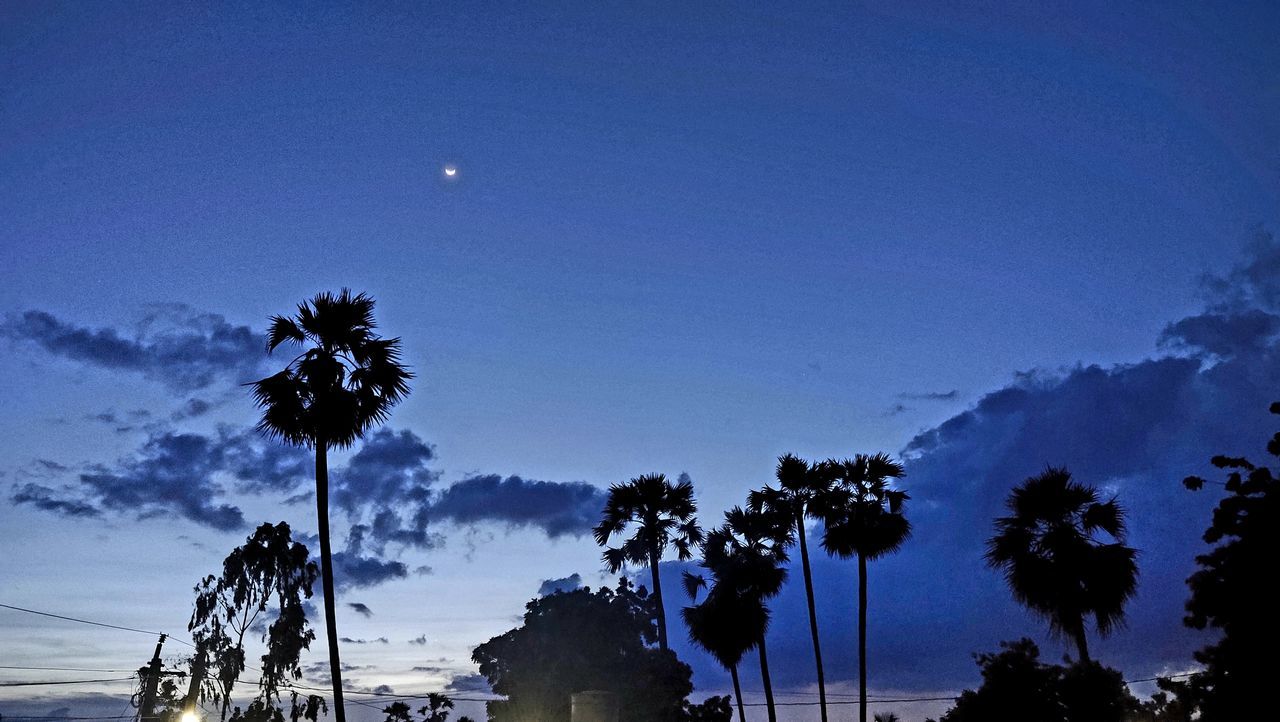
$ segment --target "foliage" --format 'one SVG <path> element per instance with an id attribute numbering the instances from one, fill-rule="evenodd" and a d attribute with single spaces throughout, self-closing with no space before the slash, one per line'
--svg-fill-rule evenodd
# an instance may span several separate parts
<path id="1" fill-rule="evenodd" d="M 345 288 L 338 295 L 322 293 L 299 305 L 296 317 L 272 316 L 267 345 L 268 353 L 287 343 L 308 347 L 279 373 L 252 383 L 253 394 L 263 413 L 257 429 L 292 444 L 312 448 L 320 441 L 330 447 L 347 448 L 370 428 L 385 421 L 391 408 L 407 395 L 412 374 L 401 364 L 400 338 L 383 339 L 375 334 L 374 300 L 363 293 L 354 296 Z"/>
<path id="2" fill-rule="evenodd" d="M 635 477 L 625 484 L 615 484 L 610 487 L 601 521 L 592 531 L 597 544 L 605 547 L 603 558 L 610 571 L 615 574 L 627 565 L 647 565 L 650 569 L 658 623 L 659 645 L 667 649 L 667 630 L 658 565 L 667 548 L 674 545 L 681 561 L 691 559 L 694 548 L 702 542 L 703 535 L 696 519 L 697 510 L 691 481 L 684 477 L 673 485 L 662 473 Z M 634 527 L 633 535 L 617 547 L 607 547 L 611 538 L 625 534 L 628 527 Z"/>
<path id="3" fill-rule="evenodd" d="M 653 600 L 643 589 L 636 591 L 624 577 L 615 590 L 603 588 L 595 592 L 585 588 L 534 599 L 527 604 L 523 624 L 476 647 L 471 657 L 494 691 L 508 698 L 486 704 L 493 722 L 516 722 L 533 718 L 545 722 L 568 722 L 571 694 L 583 691 L 610 691 L 618 700 L 623 722 L 645 722 L 676 719 L 691 688 L 691 670 L 671 652 L 653 647 L 658 638 L 653 615 Z"/>
<path id="4" fill-rule="evenodd" d="M 680 718 L 681 722 L 729 722 L 732 718 L 732 709 L 729 697 L 725 696 L 712 696 L 700 703 L 696 704 L 685 701 Z"/>
<path id="5" fill-rule="evenodd" d="M 221 719 L 226 719 L 233 688 L 245 668 L 244 638 L 250 630 L 262 629 L 261 638 L 268 649 L 261 659 L 262 673 L 259 682 L 259 697 L 268 703 L 277 699 L 280 686 L 301 677 L 300 656 L 315 638 L 306 618 L 302 601 L 311 597 L 317 570 L 305 545 L 292 541 L 289 525 L 282 521 L 276 525 L 264 523 L 225 558 L 221 575 L 208 575 L 196 587 L 195 607 L 188 626 L 196 643 L 197 651 L 218 672 L 208 678 L 209 696 L 221 703 Z"/>
<path id="6" fill-rule="evenodd" d="M 1275 568 L 1275 555 L 1280 544 L 1280 482 L 1270 468 L 1255 465 L 1246 459 L 1217 456 L 1211 460 L 1216 467 L 1229 471 L 1223 487 L 1226 493 L 1213 512 L 1212 523 L 1202 537 L 1213 549 L 1195 558 L 1200 568 L 1186 580 L 1191 590 L 1185 623 L 1196 629 L 1214 628 L 1222 631 L 1220 640 L 1196 652 L 1195 657 L 1205 668 L 1190 680 L 1184 695 L 1198 702 L 1201 720 L 1208 722 L 1250 718 L 1250 712 L 1271 706 L 1270 688 L 1274 675 L 1274 656 L 1280 645 L 1280 617 L 1276 616 L 1272 583 L 1275 575 L 1261 571 Z M 1280 457 L 1280 433 L 1275 434 L 1266 447 L 1269 454 Z M 1202 489 L 1206 480 L 1192 476 L 1183 481 L 1190 490 Z M 1280 402 L 1270 406 L 1271 413 L 1280 415 Z"/>
<path id="7" fill-rule="evenodd" d="M 445 695 L 437 693 L 427 693 L 427 704 L 419 708 L 418 712 L 422 717 L 422 722 L 447 722 L 450 712 L 454 706 L 453 700 Z M 413 722 L 408 704 L 404 702 L 394 702 L 382 710 L 386 715 L 385 722 Z M 468 719 L 464 717 L 459 721 Z"/>
<path id="8" fill-rule="evenodd" d="M 1123 622 L 1125 603 L 1135 594 L 1137 573 L 1135 550 L 1125 545 L 1124 512 L 1115 498 L 1101 502 L 1095 489 L 1074 481 L 1065 468 L 1050 468 L 1040 475 L 1028 479 L 1012 491 L 1006 503 L 1011 515 L 996 520 L 996 535 L 989 540 L 986 558 L 989 565 L 1002 570 L 1016 599 L 1049 622 L 1051 631 L 1075 640 L 1081 661 L 1089 660 L 1084 620 L 1092 616 L 1097 632 L 1104 637 Z M 1099 534 L 1110 536 L 1111 542 L 1099 541 Z"/>
<path id="9" fill-rule="evenodd" d="M 264 699 L 256 699 L 243 711 L 237 705 L 230 718 L 230 722 L 285 722 L 285 713 L 281 708 Z M 317 695 L 299 696 L 296 692 L 292 692 L 288 718 L 290 722 L 298 722 L 303 719 L 309 722 L 316 722 L 321 714 L 327 714 L 328 708 L 323 698 Z"/>
<path id="10" fill-rule="evenodd" d="M 1015 642 L 1001 642 L 1003 652 L 975 654 L 984 681 L 977 690 L 964 690 L 953 708 L 941 717 L 941 722 L 1120 722 L 1139 708 L 1137 702 L 1128 691 L 1119 672 L 1102 666 L 1095 662 L 1081 662 L 1069 667 L 1043 664 L 1039 659 L 1039 648 L 1030 640 L 1025 638 Z"/>

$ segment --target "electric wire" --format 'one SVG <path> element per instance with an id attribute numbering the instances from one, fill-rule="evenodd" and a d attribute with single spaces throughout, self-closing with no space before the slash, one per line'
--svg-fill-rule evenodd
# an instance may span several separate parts
<path id="1" fill-rule="evenodd" d="M 41 611 L 0 603 L 0 607 L 12 610 L 90 625 L 156 636 L 163 635 L 167 638 L 195 649 L 195 645 L 168 633 L 127 627 L 123 626 L 83 619 Z"/>

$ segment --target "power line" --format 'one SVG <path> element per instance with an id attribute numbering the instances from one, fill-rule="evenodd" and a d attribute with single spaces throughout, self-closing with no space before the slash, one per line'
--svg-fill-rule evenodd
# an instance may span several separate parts
<path id="1" fill-rule="evenodd" d="M 132 677 L 88 680 L 52 681 L 22 682 L 6 682 L 0 683 L 0 687 L 46 686 L 51 685 L 85 684 L 92 683 L 103 683 L 125 681 L 132 680 Z"/>
<path id="2" fill-rule="evenodd" d="M 92 672 L 131 672 L 136 671 L 131 669 L 110 669 L 88 668 L 54 667 L 18 666 L 0 665 L 0 669 L 27 670 L 52 671 L 69 671 Z"/>
<path id="3" fill-rule="evenodd" d="M 0 717 L 7 719 L 42 720 L 105 720 L 132 719 L 135 715 L 130 714 L 126 715 L 125 714 L 114 716 L 38 716 L 16 715 L 2 714 Z"/>
<path id="4" fill-rule="evenodd" d="M 162 634 L 176 642 L 195 648 L 195 645 L 166 633 L 155 631 L 132 628 L 106 623 L 77 618 L 0 603 L 0 607 L 27 613 L 96 626 L 157 636 Z"/>

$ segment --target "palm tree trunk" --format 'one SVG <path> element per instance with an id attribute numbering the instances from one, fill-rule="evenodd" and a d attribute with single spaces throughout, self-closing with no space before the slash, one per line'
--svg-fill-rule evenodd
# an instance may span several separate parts
<path id="1" fill-rule="evenodd" d="M 345 722 L 345 713 L 343 703 L 341 669 L 335 613 L 335 598 L 329 526 L 328 495 L 327 442 L 322 438 L 316 438 L 316 495 L 319 537 L 321 550 L 321 565 L 327 637 L 333 689 L 333 707 L 335 722 Z"/>
<path id="2" fill-rule="evenodd" d="M 859 587 L 858 608 L 859 664 L 859 715 L 860 722 L 866 722 L 867 718 L 866 663 L 866 625 L 867 603 L 867 572 L 866 559 L 863 554 L 858 554 Z"/>
<path id="3" fill-rule="evenodd" d="M 1079 653 L 1079 661 L 1088 664 L 1091 660 L 1088 649 L 1087 640 L 1083 619 L 1081 619 L 1077 625 L 1073 634 Z"/>
<path id="4" fill-rule="evenodd" d="M 816 668 L 820 707 L 821 722 L 827 722 L 827 707 L 823 664 L 821 655 L 811 570 L 807 550 L 807 545 L 804 524 L 804 513 L 797 513 L 796 523 L 798 534 L 807 604 Z"/>
<path id="5" fill-rule="evenodd" d="M 767 660 L 767 655 L 764 635 L 762 634 L 758 641 L 758 649 L 762 680 L 766 701 L 769 722 L 776 722 L 776 710 L 772 691 L 771 680 Z"/>
<path id="6" fill-rule="evenodd" d="M 658 632 L 660 648 L 664 650 L 668 650 L 666 616 L 661 591 L 661 586 L 658 566 L 659 556 L 656 550 L 650 550 L 650 562 L 652 582 L 658 622 Z"/>
<path id="7" fill-rule="evenodd" d="M 736 664 L 729 668 L 734 687 L 734 692 L 738 710 L 739 722 L 745 722 L 745 715 L 739 678 Z"/>

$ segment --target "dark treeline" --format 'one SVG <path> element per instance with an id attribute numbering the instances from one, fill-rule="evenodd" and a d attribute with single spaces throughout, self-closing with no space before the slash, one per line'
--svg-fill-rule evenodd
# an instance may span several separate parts
<path id="1" fill-rule="evenodd" d="M 506 697 L 486 704 L 493 722 L 568 721 L 571 694 L 590 690 L 612 693 L 626 722 L 727 722 L 734 714 L 745 722 L 740 663 L 754 650 L 770 722 L 777 720 L 767 649 L 772 600 L 792 578 L 797 558 L 805 591 L 818 700 L 815 716 L 826 722 L 829 712 L 809 544 L 857 566 L 857 650 L 824 650 L 858 657 L 858 720 L 867 721 L 867 600 L 875 591 L 873 562 L 891 553 L 910 553 L 911 526 L 902 464 L 883 453 L 810 461 L 789 454 L 779 458 L 772 483 L 753 489 L 710 530 L 699 526 L 693 483 L 651 473 L 611 486 L 594 535 L 607 569 L 647 568 L 651 589 L 622 579 L 616 589 L 560 591 L 528 603 L 522 625 L 475 648 L 473 658 L 493 692 Z M 1187 489 L 1220 488 L 1222 495 L 1202 539 L 1210 546 L 1190 578 L 1185 625 L 1219 630 L 1219 638 L 1187 661 L 1200 671 L 1156 681 L 1160 691 L 1147 701 L 1134 699 L 1120 673 L 1091 655 L 1089 637 L 1106 637 L 1121 626 L 1139 579 L 1138 553 L 1126 544 L 1126 513 L 1120 499 L 1103 497 L 1064 468 L 1050 468 L 1017 484 L 1006 499 L 1007 515 L 994 519 L 985 562 L 1002 573 L 1010 593 L 1076 652 L 1061 665 L 1045 663 L 1031 640 L 992 641 L 992 649 L 974 653 L 982 683 L 962 693 L 940 722 L 1171 722 L 1245 720 L 1266 707 L 1280 641 L 1269 592 L 1280 525 L 1274 472 L 1243 458 L 1213 457 L 1226 479 L 1186 478 Z M 288 524 L 264 524 L 227 557 L 221 572 L 200 580 L 189 628 L 196 643 L 194 684 L 185 696 L 170 680 L 159 690 L 158 715 L 168 722 L 200 699 L 217 705 L 222 721 L 255 722 L 314 720 L 331 707 L 338 722 L 345 722 L 328 523 L 327 452 L 353 445 L 406 395 L 412 374 L 400 362 L 399 340 L 375 335 L 374 300 L 345 290 L 301 303 L 294 317 L 273 316 L 267 348 L 291 347 L 298 352 L 281 372 L 250 385 L 262 413 L 260 431 L 314 451 L 320 564 L 313 564 L 306 546 L 292 540 Z M 684 573 L 682 587 L 689 600 L 675 617 L 692 642 L 727 670 L 735 694 L 691 704 L 691 669 L 669 650 L 669 592 L 660 585 L 659 564 L 672 552 L 681 561 L 695 561 L 702 573 Z M 300 656 L 315 638 L 305 611 L 318 578 L 323 596 L 332 698 L 302 693 Z M 256 696 L 247 707 L 231 707 L 232 691 L 246 668 L 244 638 L 251 632 L 265 644 Z M 416 711 L 422 722 L 446 722 L 454 701 L 437 693 Z M 413 707 L 400 701 L 382 709 L 388 722 L 415 722 Z M 1280 457 L 1280 433 L 1266 448 Z"/>

